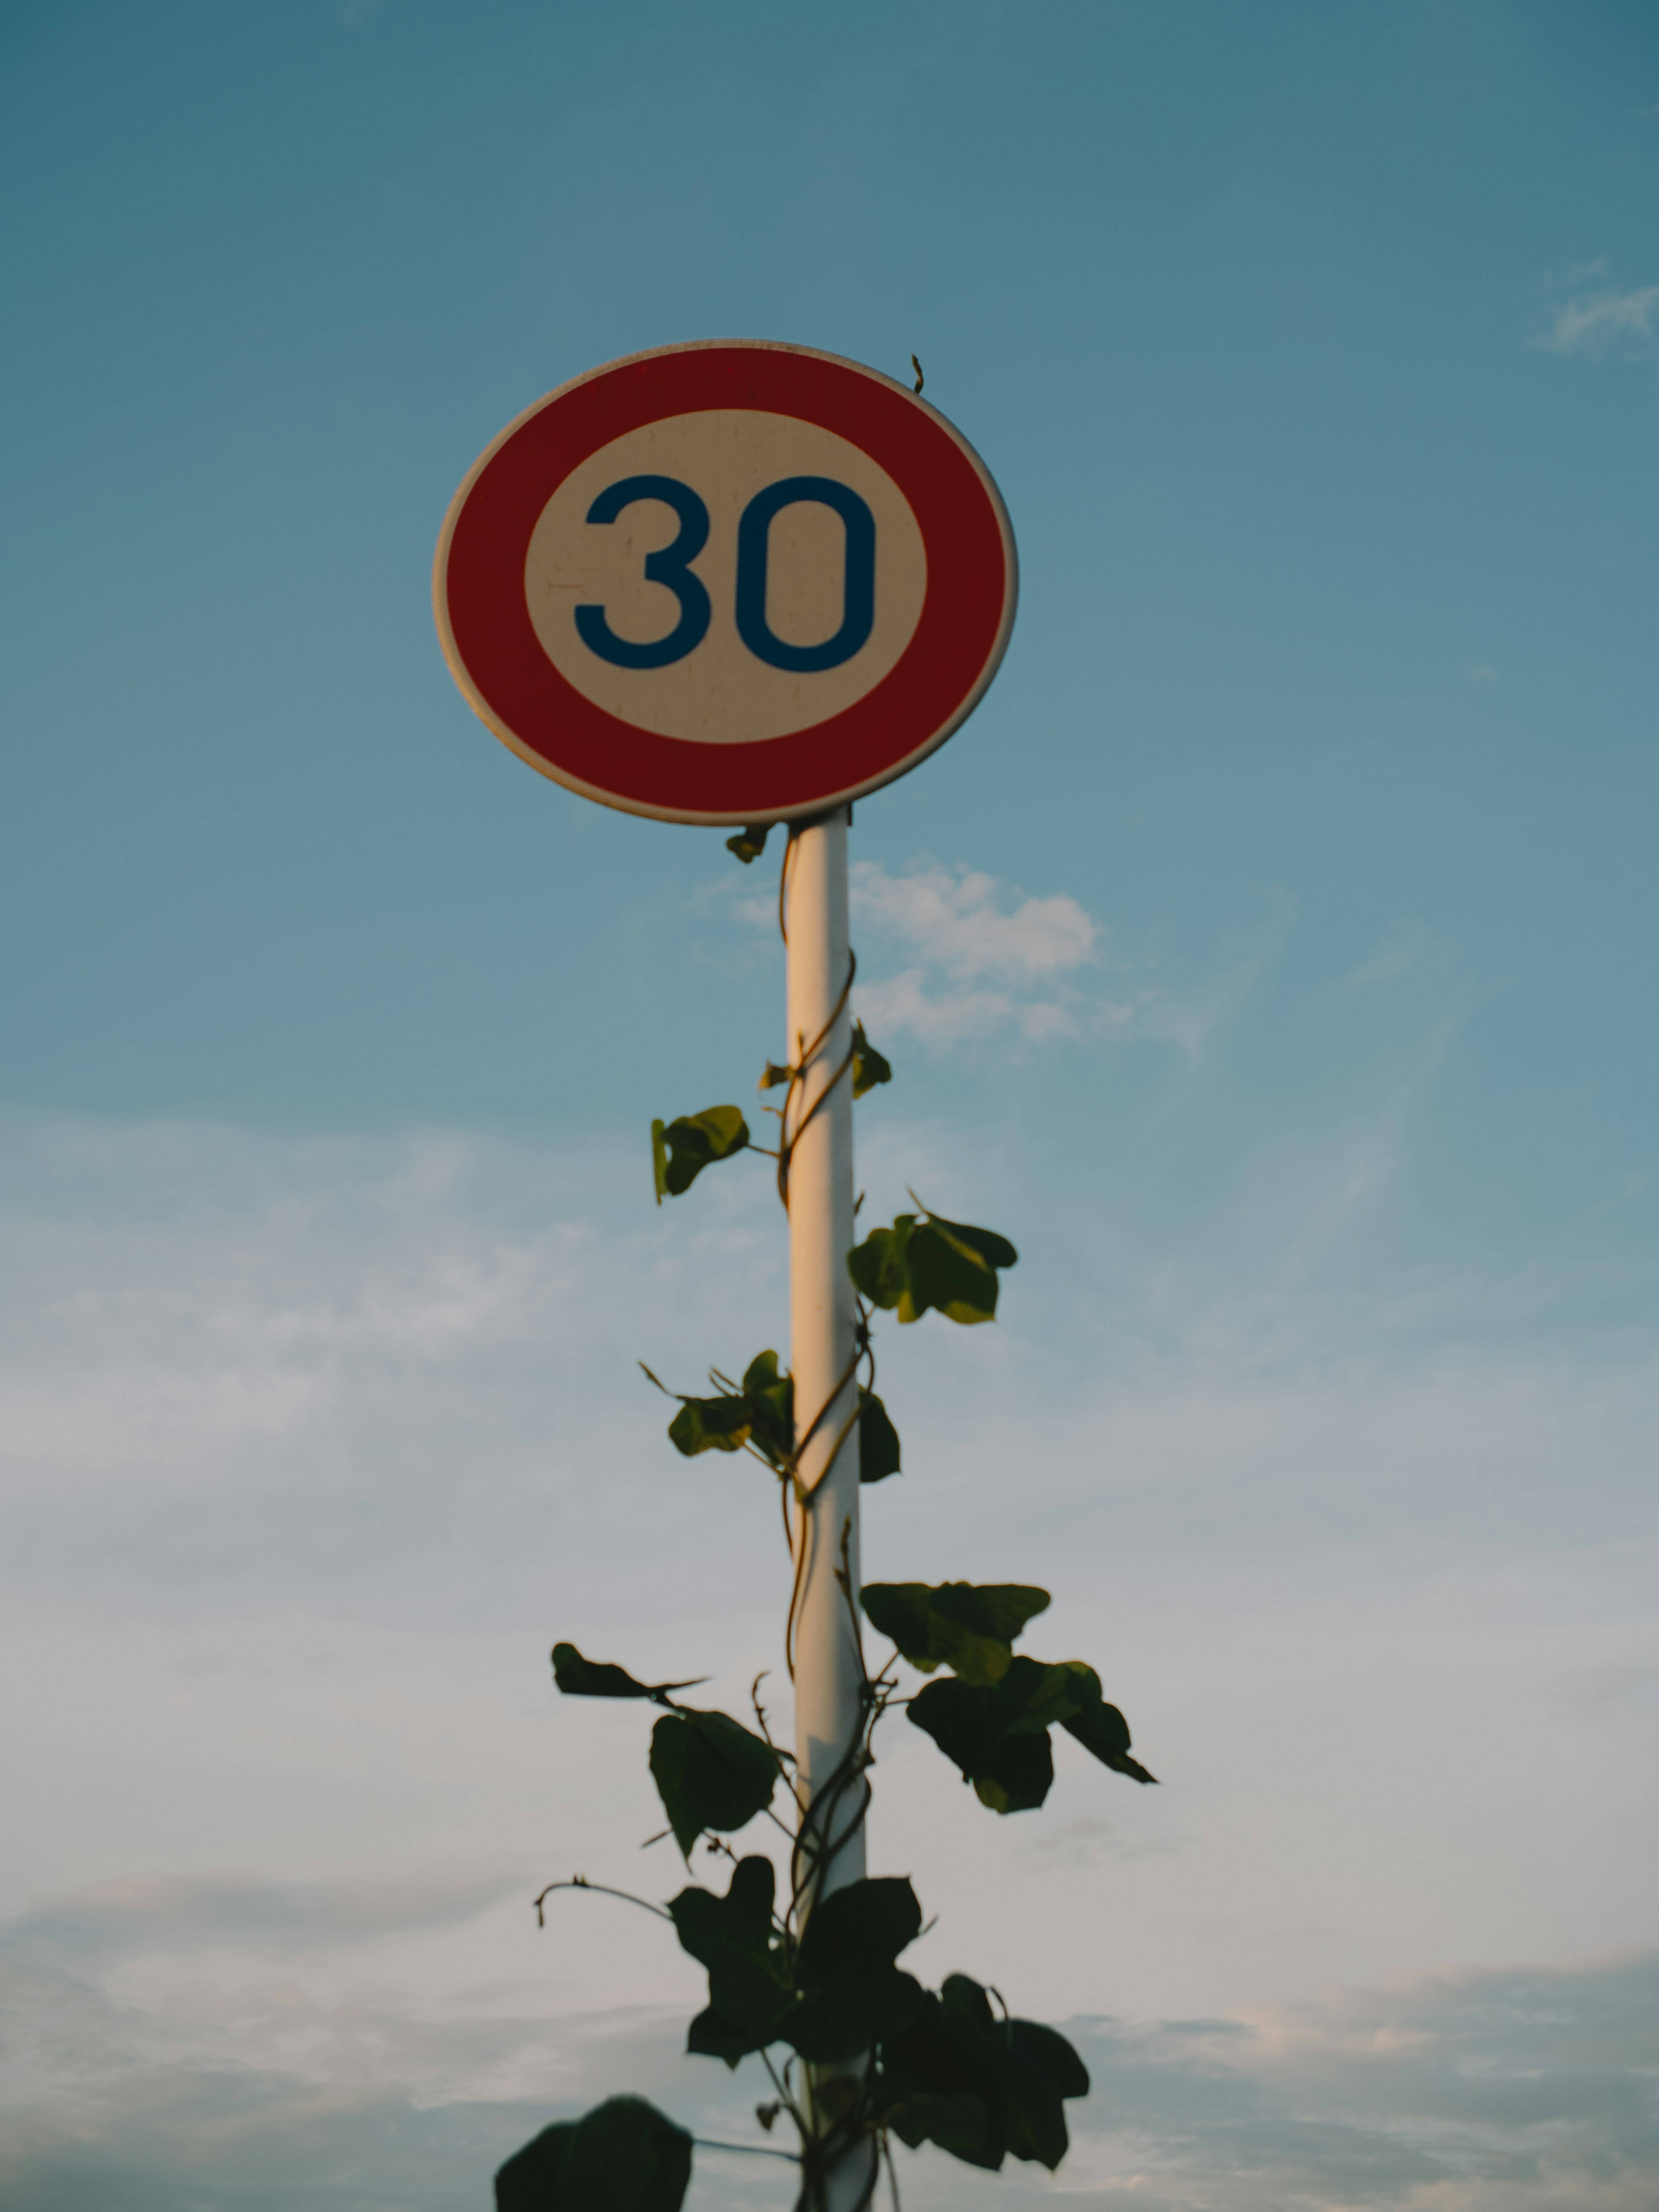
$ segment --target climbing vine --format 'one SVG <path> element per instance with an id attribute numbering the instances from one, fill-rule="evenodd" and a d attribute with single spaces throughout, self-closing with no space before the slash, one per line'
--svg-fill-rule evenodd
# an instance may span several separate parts
<path id="1" fill-rule="evenodd" d="M 922 1907 L 908 1878 L 866 1877 L 817 1894 L 819 1876 L 864 1820 L 875 1731 L 896 1710 L 934 1742 L 986 1807 L 1000 1816 L 1041 1807 L 1053 1782 L 1052 1730 L 1059 1726 L 1109 1770 L 1144 1784 L 1156 1778 L 1132 1756 L 1130 1729 L 1091 1667 L 1075 1658 L 1048 1662 L 1013 1648 L 1051 1599 L 1031 1584 L 854 1584 L 843 1539 L 840 1580 L 859 1660 L 860 1719 L 849 1750 L 810 1805 L 754 1686 L 744 1718 L 684 1702 L 695 1680 L 648 1683 L 562 1640 L 552 1647 L 554 1683 L 562 1695 L 641 1703 L 657 1708 L 647 1761 L 668 1827 L 690 1874 L 696 1851 L 726 1867 L 724 1891 L 695 1880 L 660 1903 L 577 1876 L 550 1884 L 535 1903 L 539 1923 L 553 1894 L 580 1890 L 629 1902 L 660 1917 L 708 1976 L 708 2003 L 689 2024 L 686 2050 L 732 2066 L 757 2056 L 771 2088 L 755 2114 L 768 2142 L 703 2146 L 781 2157 L 792 2166 L 794 2212 L 822 2212 L 828 2175 L 860 2143 L 871 2151 L 859 2205 L 872 2205 L 884 2174 L 897 2210 L 892 2139 L 994 2171 L 1010 2156 L 1056 2168 L 1068 2148 L 1065 2104 L 1088 2094 L 1088 2075 L 1074 2048 L 1054 2028 L 1012 2016 L 1000 1993 L 957 1972 L 930 1990 L 897 1962 L 923 1929 Z M 829 1403 L 856 1376 L 859 1480 L 873 1485 L 901 1473 L 901 1439 L 875 1387 L 872 1322 L 880 1312 L 912 1325 L 931 1311 L 963 1327 L 992 1321 L 1016 1248 L 996 1232 L 939 1217 L 911 1194 L 916 1209 L 870 1231 L 846 1256 L 857 1300 L 853 1363 Z M 495 2177 L 497 2212 L 679 2212 L 698 2141 L 642 2099 L 623 2094 L 544 2130 L 506 2163 Z M 647 1380 L 677 1403 L 666 1435 L 679 1455 L 748 1453 L 775 1476 L 795 1562 L 784 1643 L 791 1674 L 804 1558 L 789 1510 L 811 1500 L 801 1458 L 830 1408 L 799 1419 L 792 1378 L 769 1348 L 734 1375 L 711 1368 L 708 1394 L 673 1391 L 646 1368 Z M 856 1100 L 893 1073 L 857 1024 L 850 1053 L 805 1115 L 791 1121 L 806 1073 L 851 994 L 852 975 L 830 1021 L 792 1066 L 766 1066 L 759 1088 L 784 1092 L 776 1151 L 756 1144 L 742 1111 L 729 1103 L 651 1125 L 656 1201 L 686 1195 L 704 1171 L 752 1150 L 773 1157 L 786 1209 L 791 1149 L 836 1080 L 849 1079 Z M 726 1840 L 760 1822 L 787 1844 L 784 1884 L 770 1855 Z M 757 825 L 727 842 L 745 866 L 762 854 L 769 831 Z M 865 1654 L 866 1626 L 891 1647 L 873 1671 Z M 777 2147 L 781 2123 L 795 2147 Z"/>

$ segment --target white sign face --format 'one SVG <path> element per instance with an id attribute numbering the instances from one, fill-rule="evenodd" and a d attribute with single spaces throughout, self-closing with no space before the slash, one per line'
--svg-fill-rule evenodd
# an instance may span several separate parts
<path id="1" fill-rule="evenodd" d="M 525 568 L 526 605 L 539 645 L 567 683 L 600 709 L 663 738 L 731 745 L 793 734 L 848 709 L 890 674 L 915 634 L 927 592 L 927 562 L 921 531 L 905 495 L 875 460 L 836 433 L 797 417 L 752 410 L 712 410 L 667 417 L 629 432 L 587 456 L 549 498 L 532 533 Z M 689 638 L 706 612 L 707 623 L 689 648 L 653 667 L 641 659 Z"/>

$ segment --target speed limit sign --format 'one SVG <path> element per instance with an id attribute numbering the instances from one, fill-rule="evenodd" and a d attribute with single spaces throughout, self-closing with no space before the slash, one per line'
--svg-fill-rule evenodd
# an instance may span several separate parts
<path id="1" fill-rule="evenodd" d="M 927 401 L 877 371 L 823 352 L 775 343 L 711 342 L 655 349 L 590 371 L 536 403 L 501 434 L 470 471 L 452 503 L 438 544 L 433 592 L 439 632 L 453 678 L 485 724 L 532 767 L 587 797 L 635 814 L 696 823 L 742 824 L 811 817 L 892 781 L 937 748 L 973 710 L 1000 663 L 1014 617 L 1018 574 L 1012 532 L 994 481 L 969 442 Z"/>

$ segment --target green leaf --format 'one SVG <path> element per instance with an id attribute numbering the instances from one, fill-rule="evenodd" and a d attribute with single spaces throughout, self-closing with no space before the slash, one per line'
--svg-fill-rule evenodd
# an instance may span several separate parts
<path id="1" fill-rule="evenodd" d="M 1000 1269 L 1017 1263 L 1015 1247 L 994 1232 L 951 1222 L 933 1215 L 900 1214 L 890 1228 L 876 1230 L 848 1255 L 848 1267 L 860 1294 L 881 1310 L 896 1310 L 901 1323 L 914 1322 L 931 1308 L 966 1326 L 991 1320 L 995 1316 Z"/>
<path id="2" fill-rule="evenodd" d="M 755 1358 L 745 1370 L 743 1379 L 744 1395 L 750 1407 L 754 1443 L 781 1470 L 793 1449 L 793 1383 L 790 1375 L 780 1374 L 777 1352 L 767 1349 Z"/>
<path id="3" fill-rule="evenodd" d="M 876 1086 L 889 1083 L 893 1076 L 890 1063 L 871 1045 L 860 1021 L 854 1025 L 853 1093 L 855 1101 Z"/>
<path id="4" fill-rule="evenodd" d="M 876 2118 L 912 2145 L 930 2139 L 965 2162 L 996 2170 L 1007 2153 L 1054 2168 L 1068 2148 L 1062 2100 L 1088 2094 L 1089 2076 L 1073 2049 L 1056 2031 L 1026 2021 L 997 2020 L 983 1988 L 963 1975 L 948 1976 L 937 1996 L 930 1993 L 911 2027 L 884 2047 L 875 2093 Z"/>
<path id="5" fill-rule="evenodd" d="M 781 1473 L 793 1448 L 793 1380 L 779 1373 L 777 1353 L 767 1350 L 752 1360 L 744 1376 L 742 1390 L 705 1398 L 685 1397 L 668 1428 L 669 1438 L 684 1455 L 691 1456 L 712 1449 L 731 1453 L 750 1443 Z"/>
<path id="6" fill-rule="evenodd" d="M 692 2171 L 692 2137 L 641 2098 L 621 2095 L 605 2101 L 578 2121 L 562 2123 L 547 2129 L 501 2167 L 494 2182 L 497 2212 L 680 2212 Z"/>
<path id="7" fill-rule="evenodd" d="M 556 1686 L 563 1694 L 614 1698 L 653 1698 L 672 1690 L 691 1686 L 688 1682 L 647 1686 L 638 1681 L 618 1665 L 589 1661 L 569 1642 L 556 1643 L 551 1656 Z"/>
<path id="8" fill-rule="evenodd" d="M 750 865 L 763 853 L 771 824 L 757 824 L 746 827 L 738 834 L 726 840 L 726 849 L 731 852 L 745 866 Z"/>
<path id="9" fill-rule="evenodd" d="M 723 2057 L 733 2066 L 742 2056 L 778 2039 L 781 2027 L 794 2000 L 782 1952 L 775 1939 L 774 1901 L 775 1874 L 770 1861 L 757 1854 L 738 1861 L 725 1899 L 696 1886 L 683 1891 L 669 1905 L 683 1948 L 709 1970 L 709 2005 L 692 2025 L 687 2049 Z"/>
<path id="10" fill-rule="evenodd" d="M 880 1397 L 867 1389 L 861 1395 L 859 1426 L 860 1483 L 873 1484 L 901 1471 L 901 1450 L 899 1437 Z"/>
<path id="11" fill-rule="evenodd" d="M 668 1438 L 684 1455 L 693 1456 L 711 1449 L 727 1453 L 736 1452 L 748 1441 L 752 1427 L 752 1413 L 746 1397 L 739 1394 L 702 1398 L 686 1397 L 668 1426 Z"/>
<path id="12" fill-rule="evenodd" d="M 671 1826 L 683 1854 L 688 1857 L 698 1836 L 708 1831 L 731 1832 L 741 1828 L 769 1805 L 781 1768 L 772 1747 L 723 1713 L 686 1711 L 665 1715 L 653 1727 L 649 1765 Z"/>
<path id="13" fill-rule="evenodd" d="M 665 1124 L 658 1120 L 652 1123 L 653 1174 L 658 1203 L 665 1195 L 683 1195 L 706 1166 L 731 1157 L 750 1145 L 750 1132 L 738 1108 L 722 1104 Z"/>
<path id="14" fill-rule="evenodd" d="M 965 1682 L 988 1686 L 1006 1674 L 1012 1659 L 1012 1639 L 1051 1602 L 1048 1593 L 1034 1586 L 951 1583 L 936 1586 L 918 1583 L 866 1585 L 860 1595 L 865 1613 L 879 1632 L 890 1638 L 909 1663 L 926 1674 L 945 1663 Z"/>

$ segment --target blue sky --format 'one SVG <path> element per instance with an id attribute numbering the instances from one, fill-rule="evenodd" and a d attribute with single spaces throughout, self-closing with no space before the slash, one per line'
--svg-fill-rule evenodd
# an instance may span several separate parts
<path id="1" fill-rule="evenodd" d="M 1119 1688 L 1164 1787 L 1152 1805 L 1062 1773 L 1051 1832 L 987 1820 L 937 1857 L 926 1772 L 896 1753 L 881 1846 L 1047 2016 L 1097 2018 L 1115 2088 L 1073 2172 L 1081 2204 L 1626 2209 L 1659 2172 L 1629 2071 L 1651 2057 L 1654 1567 L 1656 592 L 1659 580 L 1659 26 L 1641 5 L 756 5 L 292 4 L 14 8 L 0 27 L 6 806 L 0 812 L 0 1287 L 10 1763 L 35 1777 L 7 1856 L 5 1972 L 56 2055 L 27 2089 L 7 2200 L 27 2209 L 244 2189 L 258 2155 L 167 2118 L 176 2085 L 294 2140 L 315 2200 L 356 2212 L 354 2148 L 411 2110 L 400 2202 L 463 2172 L 590 2087 L 594 2035 L 690 2109 L 723 2089 L 672 2070 L 659 2009 L 695 1992 L 630 1930 L 530 1940 L 525 1883 L 630 1852 L 651 1810 L 632 1747 L 551 1705 L 545 1645 L 576 1628 L 664 1671 L 766 1663 L 779 1597 L 769 1513 L 727 1470 L 689 1490 L 630 1379 L 636 1354 L 689 1376 L 782 1338 L 781 1241 L 759 1177 L 649 1207 L 645 1124 L 748 1090 L 781 1024 L 769 866 L 738 871 L 716 835 L 610 815 L 533 778 L 473 720 L 442 669 L 427 596 L 433 541 L 454 484 L 497 428 L 562 378 L 639 346 L 726 334 L 797 339 L 927 380 L 999 478 L 1022 551 L 1020 620 L 987 703 L 921 772 L 858 807 L 854 842 L 864 1012 L 898 1079 L 860 1110 L 872 1206 L 924 1194 L 1008 1231 L 1023 1251 L 997 1333 L 905 1332 L 884 1367 L 909 1469 L 869 1516 L 872 1571 L 1027 1575 Z M 1567 2057 L 1530 2043 L 1537 1975 L 1598 2029 L 1607 2100 L 1552 2118 Z M 1483 2068 L 1545 2084 L 1504 2108 L 1458 2105 Z M 1443 2051 L 1409 2081 L 1364 2051 Z"/>

